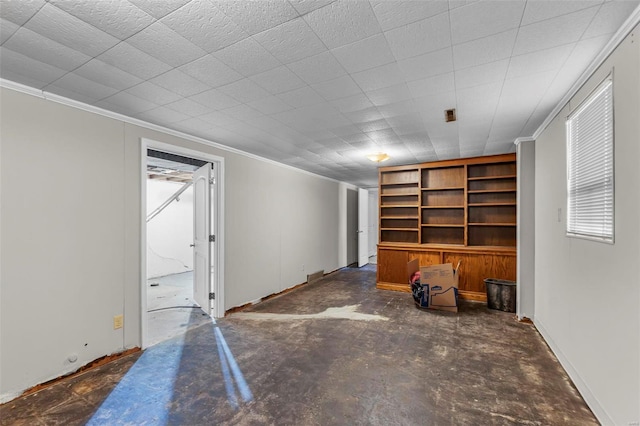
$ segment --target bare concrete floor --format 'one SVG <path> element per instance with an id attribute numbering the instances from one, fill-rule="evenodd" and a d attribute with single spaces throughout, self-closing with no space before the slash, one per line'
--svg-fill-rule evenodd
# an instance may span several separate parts
<path id="1" fill-rule="evenodd" d="M 164 424 L 187 425 L 235 424 L 332 425 L 589 425 L 597 422 L 533 326 L 516 322 L 512 314 L 488 310 L 483 303 L 464 303 L 457 314 L 415 309 L 410 294 L 375 290 L 375 265 L 358 268 L 345 268 L 318 281 L 239 313 L 191 328 L 185 334 L 155 345 L 141 354 L 134 354 L 0 407 L 1 424 L 49 425 L 54 424 Z"/>

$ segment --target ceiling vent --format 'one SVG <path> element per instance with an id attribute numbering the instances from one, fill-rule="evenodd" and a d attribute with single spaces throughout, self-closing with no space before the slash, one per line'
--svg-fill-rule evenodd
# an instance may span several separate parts
<path id="1" fill-rule="evenodd" d="M 445 110 L 445 121 L 447 122 L 451 122 L 456 121 L 456 110 L 454 109 L 447 109 L 449 110 Z"/>

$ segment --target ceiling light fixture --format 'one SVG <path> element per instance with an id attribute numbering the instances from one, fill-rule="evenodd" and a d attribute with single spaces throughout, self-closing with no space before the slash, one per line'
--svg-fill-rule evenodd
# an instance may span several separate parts
<path id="1" fill-rule="evenodd" d="M 377 163 L 380 163 L 389 159 L 390 157 L 388 154 L 380 152 L 376 153 L 375 153 L 367 155 L 366 157 L 370 160 Z"/>

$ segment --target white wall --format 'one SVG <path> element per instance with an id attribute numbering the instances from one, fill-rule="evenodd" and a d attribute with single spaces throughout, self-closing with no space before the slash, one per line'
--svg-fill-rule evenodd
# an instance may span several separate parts
<path id="1" fill-rule="evenodd" d="M 358 194 L 358 189 L 347 189 L 347 265 L 348 265 L 358 262 L 358 232 L 359 228 L 358 223 L 358 211 L 359 207 Z"/>
<path id="2" fill-rule="evenodd" d="M 3 88 L 1 92 L 0 202 L 0 280 L 1 284 L 0 317 L 0 401 L 6 400 L 29 387 L 74 370 L 98 357 L 140 345 L 140 297 L 141 137 L 225 157 L 225 242 L 225 305 L 228 309 L 306 281 L 306 272 L 318 270 L 332 271 L 338 268 L 338 182 L 333 181 L 85 111 Z M 125 328 L 113 331 L 113 316 L 124 313 Z M 78 361 L 72 364 L 66 360 L 70 354 L 78 354 Z"/>
<path id="3" fill-rule="evenodd" d="M 193 241 L 193 190 L 190 185 L 180 196 L 178 201 L 174 201 L 147 223 L 147 277 L 152 278 L 193 270 L 193 248 L 189 246 Z M 178 190 L 183 187 L 184 183 L 147 179 L 147 215 L 153 211 L 162 204 Z"/>
<path id="4" fill-rule="evenodd" d="M 378 204 L 379 197 L 378 188 L 368 188 L 369 194 L 369 209 L 368 228 L 369 256 L 377 255 L 377 247 L 379 235 L 378 228 L 379 205 Z"/>
<path id="5" fill-rule="evenodd" d="M 520 320 L 527 318 L 533 320 L 535 313 L 535 182 L 535 144 L 533 140 L 518 142 L 517 151 L 517 242 L 517 315 Z"/>
<path id="6" fill-rule="evenodd" d="M 640 265 L 640 147 L 640 40 L 637 26 L 540 136 L 536 139 L 535 198 L 535 323 L 602 424 L 628 425 L 640 422 Z M 565 117 L 614 69 L 615 159 L 615 245 L 565 237 L 566 174 Z M 558 208 L 564 213 L 558 222 Z"/>

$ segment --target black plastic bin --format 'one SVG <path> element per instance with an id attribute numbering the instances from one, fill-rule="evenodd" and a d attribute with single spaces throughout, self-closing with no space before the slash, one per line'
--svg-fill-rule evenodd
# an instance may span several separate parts
<path id="1" fill-rule="evenodd" d="M 486 288 L 487 300 L 487 305 L 489 309 L 500 310 L 502 311 L 516 313 L 516 282 L 507 280 L 488 278 L 484 280 Z"/>

